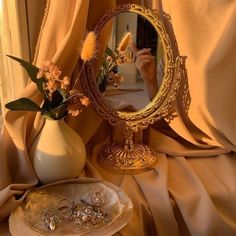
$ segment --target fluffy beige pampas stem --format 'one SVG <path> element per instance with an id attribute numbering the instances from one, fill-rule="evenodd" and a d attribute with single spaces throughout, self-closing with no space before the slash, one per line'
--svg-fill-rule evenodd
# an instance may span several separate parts
<path id="1" fill-rule="evenodd" d="M 82 61 L 83 59 L 83 64 L 78 76 L 79 77 L 77 77 L 72 89 L 74 89 L 80 77 L 81 73 L 83 70 L 85 63 L 95 57 L 96 51 L 96 34 L 92 31 L 90 31 L 87 35 L 84 41 L 82 46 L 81 55 L 80 54 Z"/>
<path id="2" fill-rule="evenodd" d="M 95 55 L 96 51 L 96 36 L 94 32 L 92 31 L 90 32 L 89 32 L 84 41 L 81 52 L 81 57 L 84 62 L 91 60 Z"/>
<path id="3" fill-rule="evenodd" d="M 125 51 L 127 48 L 129 44 L 131 37 L 131 33 L 129 32 L 127 32 L 123 37 L 118 46 L 117 50 L 121 52 Z"/>

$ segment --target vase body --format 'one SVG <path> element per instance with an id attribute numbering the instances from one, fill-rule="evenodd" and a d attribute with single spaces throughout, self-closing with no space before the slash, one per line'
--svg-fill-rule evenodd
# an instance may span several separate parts
<path id="1" fill-rule="evenodd" d="M 44 126 L 36 139 L 33 144 L 30 150 L 30 156 L 31 162 L 38 177 L 41 182 L 45 184 L 54 182 L 59 180 L 72 179 L 78 177 L 84 167 L 86 160 L 86 153 L 84 144 L 82 138 L 72 129 L 65 123 L 63 119 L 59 120 L 52 120 L 46 119 Z"/>

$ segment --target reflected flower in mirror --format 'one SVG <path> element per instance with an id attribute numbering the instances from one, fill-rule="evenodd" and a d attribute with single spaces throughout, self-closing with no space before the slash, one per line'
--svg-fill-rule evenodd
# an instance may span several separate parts
<path id="1" fill-rule="evenodd" d="M 42 93 L 43 99 L 42 107 L 40 106 L 33 101 L 25 97 L 10 102 L 5 105 L 7 109 L 14 110 L 21 110 L 41 112 L 45 117 L 50 119 L 57 120 L 62 118 L 68 114 L 73 116 L 77 116 L 81 113 L 84 106 L 88 106 L 90 104 L 89 99 L 82 93 L 78 91 L 75 87 L 78 82 L 82 70 L 83 70 L 85 63 L 91 60 L 95 56 L 96 50 L 96 36 L 94 32 L 89 32 L 84 41 L 82 47 L 80 56 L 83 61 L 82 67 L 78 76 L 76 80 L 71 87 L 71 79 L 67 76 L 62 76 L 62 72 L 58 66 L 51 61 L 45 61 L 41 67 L 39 68 L 19 58 L 12 56 L 7 55 L 12 59 L 20 63 L 20 64 L 27 72 L 31 80 L 31 81 L 35 83 L 38 89 Z"/>
<path id="2" fill-rule="evenodd" d="M 117 71 L 117 66 L 126 63 L 132 63 L 133 61 L 131 53 L 132 53 L 129 47 L 129 46 L 132 41 L 132 36 L 130 32 L 127 32 L 123 37 L 118 46 L 116 50 L 114 51 L 108 47 L 106 48 L 102 63 L 99 72 L 97 79 L 97 83 L 99 87 L 99 89 L 101 93 L 105 92 L 108 86 L 114 87 L 116 88 L 124 81 L 124 77 L 120 75 Z"/>

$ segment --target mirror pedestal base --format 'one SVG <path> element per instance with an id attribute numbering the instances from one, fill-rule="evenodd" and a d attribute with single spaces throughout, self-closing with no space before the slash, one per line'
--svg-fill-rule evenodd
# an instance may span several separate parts
<path id="1" fill-rule="evenodd" d="M 99 161 L 103 167 L 119 174 L 135 174 L 149 170 L 155 165 L 157 161 L 157 157 L 152 149 L 146 145 L 142 144 L 132 144 L 131 146 L 127 145 L 122 145 L 114 142 L 110 143 L 104 147 L 100 154 Z"/>

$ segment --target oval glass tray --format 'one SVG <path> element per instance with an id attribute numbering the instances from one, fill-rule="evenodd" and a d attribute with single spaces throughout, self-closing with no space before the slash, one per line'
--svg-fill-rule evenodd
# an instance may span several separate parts
<path id="1" fill-rule="evenodd" d="M 132 216 L 133 206 L 131 201 L 125 193 L 118 187 L 108 182 L 87 178 L 88 179 L 63 181 L 41 187 L 30 192 L 24 202 L 19 205 L 12 213 L 9 219 L 9 225 L 10 231 L 14 236 L 49 235 L 80 235 L 93 236 L 102 235 L 111 235 L 118 231 L 128 223 Z M 71 214 L 67 209 L 69 202 L 82 207 L 88 208 L 93 211 L 101 213 L 103 213 L 99 215 L 108 218 L 93 225 L 79 224 L 73 219 L 67 222 L 63 220 L 57 220 L 55 229 L 51 230 L 48 224 L 45 223 L 45 212 L 47 214 L 56 209 L 54 215 L 58 216 L 58 209 L 60 209 L 63 215 Z M 95 206 L 93 205 L 94 195 L 95 194 L 102 196 L 102 204 L 97 207 L 95 198 Z M 73 214 L 78 213 L 73 210 Z"/>

